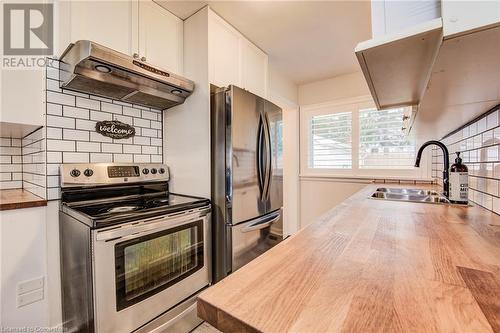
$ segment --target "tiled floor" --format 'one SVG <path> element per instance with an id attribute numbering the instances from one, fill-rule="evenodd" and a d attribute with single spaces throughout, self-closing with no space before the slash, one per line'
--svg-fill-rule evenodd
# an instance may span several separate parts
<path id="1" fill-rule="evenodd" d="M 212 326 L 205 322 L 204 322 L 194 330 L 190 333 L 221 333 L 221 332 Z"/>

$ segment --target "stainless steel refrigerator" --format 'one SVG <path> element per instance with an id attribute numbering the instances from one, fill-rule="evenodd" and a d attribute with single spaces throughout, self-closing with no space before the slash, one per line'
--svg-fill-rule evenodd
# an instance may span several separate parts
<path id="1" fill-rule="evenodd" d="M 269 249 L 282 240 L 283 173 L 282 162 L 282 135 L 283 131 L 282 110 L 273 103 L 235 86 L 214 89 L 211 95 L 212 200 L 213 208 L 213 238 L 214 282 L 218 281 Z"/>

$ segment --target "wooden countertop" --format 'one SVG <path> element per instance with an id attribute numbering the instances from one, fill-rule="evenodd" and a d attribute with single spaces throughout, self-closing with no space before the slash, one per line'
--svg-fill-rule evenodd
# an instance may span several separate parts
<path id="1" fill-rule="evenodd" d="M 47 205 L 47 201 L 27 191 L 20 189 L 10 189 L 8 190 L 0 190 L 0 210 L 8 210 L 25 208 L 34 207 L 45 206 Z"/>
<path id="2" fill-rule="evenodd" d="M 500 332 L 500 217 L 479 207 L 466 207 L 374 200 L 367 198 L 381 184 L 368 186 L 329 212 L 317 221 L 202 293 L 198 299 L 198 315 L 223 332 L 470 332 Z"/>

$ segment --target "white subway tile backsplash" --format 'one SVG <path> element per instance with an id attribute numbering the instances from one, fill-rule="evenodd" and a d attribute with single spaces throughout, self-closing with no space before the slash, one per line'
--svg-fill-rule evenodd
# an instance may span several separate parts
<path id="1" fill-rule="evenodd" d="M 117 163 L 132 163 L 133 161 L 133 155 L 131 154 L 114 154 L 114 162 Z"/>
<path id="2" fill-rule="evenodd" d="M 90 95 L 90 99 L 96 100 L 104 102 L 111 103 L 113 102 L 113 100 L 105 97 L 99 96 Z"/>
<path id="3" fill-rule="evenodd" d="M 95 131 L 96 121 L 84 120 L 80 119 L 76 119 L 76 129 L 87 130 L 91 131 Z"/>
<path id="4" fill-rule="evenodd" d="M 56 187 L 60 186 L 59 181 L 59 176 L 47 176 L 47 186 L 50 187 Z"/>
<path id="5" fill-rule="evenodd" d="M 142 155 L 136 154 L 138 155 L 134 155 L 134 162 L 137 163 L 151 163 L 151 156 L 149 155 Z"/>
<path id="6" fill-rule="evenodd" d="M 139 145 L 123 145 L 123 151 L 124 153 L 139 154 L 141 153 L 141 146 Z"/>
<path id="7" fill-rule="evenodd" d="M 22 172 L 22 164 L 1 164 L 0 167 L 0 172 L 3 173 L 9 173 L 18 172 Z"/>
<path id="8" fill-rule="evenodd" d="M 121 153 L 122 153 L 122 145 L 120 144 L 107 143 L 103 143 L 101 144 L 102 148 L 102 152 Z"/>
<path id="9" fill-rule="evenodd" d="M 21 148 L 17 147 L 12 147 L 12 146 L 10 147 L 0 147 L 0 155 L 21 155 Z"/>
<path id="10" fill-rule="evenodd" d="M 87 109 L 80 108 L 67 106 L 63 106 L 63 113 L 64 117 L 76 118 L 85 119 L 89 119 L 89 110 Z"/>
<path id="11" fill-rule="evenodd" d="M 157 136 L 157 130 L 153 129 L 146 128 L 142 128 L 141 131 L 141 135 L 143 136 L 152 137 L 156 138 Z"/>
<path id="12" fill-rule="evenodd" d="M 93 152 L 100 151 L 100 147 L 101 143 L 95 142 L 78 142 L 76 143 L 77 145 L 76 150 L 80 152 Z"/>
<path id="13" fill-rule="evenodd" d="M 90 109 L 95 110 L 100 110 L 100 101 L 95 100 L 87 98 L 77 97 L 76 100 L 76 106 L 82 108 Z"/>
<path id="14" fill-rule="evenodd" d="M 47 163 L 62 163 L 62 152 L 58 151 L 56 152 L 47 152 Z"/>
<path id="15" fill-rule="evenodd" d="M 121 105 L 113 104 L 105 102 L 101 102 L 101 110 L 107 112 L 115 113 L 118 114 L 122 114 L 122 107 Z"/>
<path id="16" fill-rule="evenodd" d="M 161 129 L 162 127 L 162 123 L 158 121 L 151 121 L 151 128 L 157 129 Z"/>
<path id="17" fill-rule="evenodd" d="M 138 126 L 148 128 L 150 127 L 150 120 L 137 118 L 134 118 L 134 126 Z"/>
<path id="18" fill-rule="evenodd" d="M 113 155 L 108 153 L 91 153 L 90 156 L 90 162 L 93 163 L 98 163 L 102 162 L 109 163 L 113 162 Z"/>
<path id="19" fill-rule="evenodd" d="M 90 119 L 98 121 L 111 121 L 113 118 L 113 114 L 103 112 L 99 111 L 91 111 L 90 114 Z"/>
<path id="20" fill-rule="evenodd" d="M 35 194 L 53 200 L 60 198 L 59 169 L 61 163 L 80 163 L 99 162 L 132 163 L 162 162 L 162 112 L 160 111 L 102 97 L 66 90 L 59 87 L 59 72 L 53 68 L 58 68 L 58 61 L 54 60 L 47 72 L 46 127 L 32 133 L 21 140 L 0 137 L 0 188 L 9 188 L 22 187 Z M 95 132 L 96 121 L 115 120 L 134 126 L 136 130 L 136 137 L 123 139 L 113 139 Z"/>
<path id="21" fill-rule="evenodd" d="M 158 147 L 152 146 L 142 146 L 142 154 L 157 154 L 158 152 Z"/>
<path id="22" fill-rule="evenodd" d="M 22 188 L 22 181 L 0 181 L 0 189 L 15 189 Z"/>
<path id="23" fill-rule="evenodd" d="M 61 93 L 57 92 L 47 91 L 47 102 L 51 103 L 60 104 L 64 105 L 75 106 L 75 96 L 66 94 L 67 93 Z"/>
<path id="24" fill-rule="evenodd" d="M 145 145 L 150 145 L 151 143 L 150 138 L 148 137 L 135 136 L 133 142 L 134 140 L 134 144 Z"/>
<path id="25" fill-rule="evenodd" d="M 71 118 L 67 118 L 58 116 L 47 115 L 47 126 L 54 127 L 65 128 L 69 128 L 74 129 L 75 127 L 75 119 Z M 77 122 L 79 121 L 78 119 Z"/>
<path id="26" fill-rule="evenodd" d="M 150 140 L 150 144 L 154 146 L 159 146 L 160 148 L 163 144 L 163 143 L 161 138 L 151 138 Z"/>
<path id="27" fill-rule="evenodd" d="M 12 161 L 12 157 L 9 155 L 0 155 L 0 164 L 8 164 L 13 163 Z"/>
<path id="28" fill-rule="evenodd" d="M 89 153 L 79 152 L 63 152 L 63 163 L 88 163 L 90 159 Z"/>
<path id="29" fill-rule="evenodd" d="M 123 114 L 125 115 L 134 117 L 139 118 L 141 117 L 141 110 L 132 108 L 130 107 L 125 107 L 124 105 L 123 110 Z"/>
<path id="30" fill-rule="evenodd" d="M 63 140 L 68 140 L 89 141 L 90 137 L 88 131 L 80 130 L 63 129 Z"/>
<path id="31" fill-rule="evenodd" d="M 114 140 L 110 138 L 96 132 L 90 132 L 90 141 L 101 142 L 106 142 L 110 143 Z"/>
<path id="32" fill-rule="evenodd" d="M 133 122 L 132 117 L 119 115 L 113 115 L 113 119 L 127 124 L 132 125 Z"/>
<path id="33" fill-rule="evenodd" d="M 142 113 L 142 118 L 148 119 L 156 121 L 158 118 L 158 113 L 156 112 L 147 111 L 143 110 Z"/>
<path id="34" fill-rule="evenodd" d="M 75 142 L 73 141 L 57 140 L 51 139 L 47 139 L 47 150 L 50 151 L 75 151 L 76 147 L 75 146 Z"/>
<path id="35" fill-rule="evenodd" d="M 47 138 L 50 139 L 62 139 L 62 129 L 60 128 L 53 128 L 49 127 L 48 129 L 47 127 Z"/>
<path id="36" fill-rule="evenodd" d="M 500 151 L 500 135 L 499 110 L 495 110 L 466 127 L 462 130 L 442 140 L 447 146 L 450 152 L 460 151 L 464 162 L 467 166 L 469 171 L 469 200 L 489 210 L 500 213 Z M 441 152 L 437 149 L 433 150 L 432 168 L 434 177 L 441 177 L 443 165 L 438 157 L 441 156 Z M 455 156 L 450 156 L 450 163 L 454 163 Z"/>
<path id="37" fill-rule="evenodd" d="M 48 188 L 47 191 L 47 200 L 56 200 L 60 198 L 60 188 L 58 187 L 56 188 Z"/>

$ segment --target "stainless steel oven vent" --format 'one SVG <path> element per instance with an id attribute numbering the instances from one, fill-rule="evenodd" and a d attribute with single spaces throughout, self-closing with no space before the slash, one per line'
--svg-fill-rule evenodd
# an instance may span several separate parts
<path id="1" fill-rule="evenodd" d="M 194 82 L 182 77 L 96 43 L 86 40 L 80 40 L 68 46 L 61 57 L 60 72 L 61 88 L 87 93 L 163 110 L 183 103 L 194 90 Z"/>

